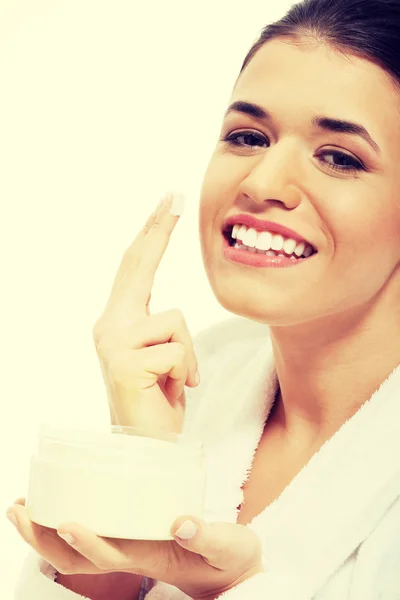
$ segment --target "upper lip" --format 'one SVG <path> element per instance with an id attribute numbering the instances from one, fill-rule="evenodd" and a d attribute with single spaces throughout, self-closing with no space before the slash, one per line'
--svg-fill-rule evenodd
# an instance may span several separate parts
<path id="1" fill-rule="evenodd" d="M 305 238 L 292 229 L 277 223 L 271 221 L 261 220 L 251 215 L 243 214 L 239 214 L 231 216 L 224 221 L 223 227 L 223 231 L 226 232 L 236 224 L 244 225 L 248 227 L 251 227 L 259 231 L 268 231 L 272 233 L 276 233 L 299 242 L 303 242 L 311 246 L 315 250 L 316 250 L 315 246 Z"/>

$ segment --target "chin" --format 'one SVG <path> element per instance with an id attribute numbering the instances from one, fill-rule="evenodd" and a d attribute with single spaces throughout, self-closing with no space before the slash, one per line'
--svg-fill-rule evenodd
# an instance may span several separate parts
<path id="1" fill-rule="evenodd" d="M 283 307 L 281 301 L 274 306 L 269 302 L 262 303 L 258 298 L 250 298 L 243 290 L 236 293 L 227 293 L 227 290 L 221 290 L 218 285 L 217 289 L 213 288 L 213 292 L 219 304 L 227 311 L 238 316 L 267 325 L 282 325 L 287 323 L 289 315 L 293 316 L 293 310 L 291 306 Z"/>

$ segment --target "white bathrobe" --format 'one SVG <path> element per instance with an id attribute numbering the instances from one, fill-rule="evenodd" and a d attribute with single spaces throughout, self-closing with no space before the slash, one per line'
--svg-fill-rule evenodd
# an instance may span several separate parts
<path id="1" fill-rule="evenodd" d="M 224 600 L 400 600 L 400 364 L 365 404 L 318 451 L 272 504 L 254 519 L 250 525 L 262 541 L 264 573 L 256 575 L 220 596 Z M 278 388 L 278 384 L 268 327 L 236 316 L 195 335 L 194 343 L 202 381 L 196 389 L 186 388 L 187 404 L 184 431 L 198 436 L 204 443 L 208 476 L 204 520 L 236 522 L 239 506 L 243 500 L 242 486 L 248 477 L 253 459 Z M 31 549 L 22 568 L 14 600 L 83 600 L 81 596 L 54 582 L 55 570 Z M 153 585 L 145 600 L 183 600 L 189 598 L 173 586 L 160 582 Z"/>

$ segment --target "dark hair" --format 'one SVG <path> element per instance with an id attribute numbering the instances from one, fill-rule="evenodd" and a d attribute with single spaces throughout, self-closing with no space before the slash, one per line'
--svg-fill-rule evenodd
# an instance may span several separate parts
<path id="1" fill-rule="evenodd" d="M 300 46 L 323 43 L 345 56 L 353 55 L 371 61 L 383 69 L 396 90 L 400 91 L 400 0 L 304 0 L 292 6 L 282 19 L 266 26 L 246 56 L 237 79 L 261 47 L 270 40 L 276 39 Z"/>

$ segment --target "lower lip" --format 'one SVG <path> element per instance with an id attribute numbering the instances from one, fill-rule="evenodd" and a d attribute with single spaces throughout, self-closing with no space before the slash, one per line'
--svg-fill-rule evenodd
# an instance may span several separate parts
<path id="1" fill-rule="evenodd" d="M 295 259 L 290 257 L 280 256 L 275 257 L 246 250 L 234 248 L 235 247 L 229 245 L 229 242 L 223 234 L 223 253 L 225 258 L 231 261 L 250 266 L 266 268 L 264 267 L 282 268 L 293 267 L 310 260 L 312 258 L 318 254 L 316 252 L 309 257 L 305 258 L 299 258 Z"/>

